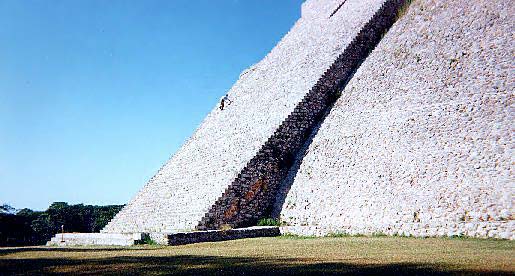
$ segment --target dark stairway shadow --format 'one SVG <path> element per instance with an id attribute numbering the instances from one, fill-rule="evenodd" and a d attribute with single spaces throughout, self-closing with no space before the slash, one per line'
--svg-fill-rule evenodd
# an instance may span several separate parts
<path id="1" fill-rule="evenodd" d="M 305 156 L 308 154 L 309 148 L 320 128 L 338 100 L 340 99 L 345 88 L 349 82 L 363 63 L 377 46 L 382 38 L 382 37 L 389 30 L 387 29 L 378 41 L 374 41 L 370 48 L 364 56 L 353 68 L 349 75 L 338 84 L 338 91 L 340 92 L 335 94 L 333 100 L 328 106 L 317 124 L 312 128 L 311 132 L 306 141 L 296 154 L 294 161 L 287 175 L 281 183 L 276 194 L 276 199 L 271 209 L 270 214 L 273 219 L 280 219 L 280 214 L 284 205 L 284 203 L 299 170 Z M 412 1 L 409 0 L 404 3 L 404 7 L 407 9 Z M 392 22 L 393 25 L 396 22 Z"/>
<path id="2" fill-rule="evenodd" d="M 292 186 L 304 159 L 308 155 L 309 148 L 329 114 L 342 96 L 344 90 L 348 83 L 350 82 L 361 65 L 366 59 L 365 57 L 354 69 L 348 77 L 343 82 L 339 84 L 338 89 L 339 93 L 335 95 L 335 99 L 327 108 L 316 125 L 312 129 L 307 139 L 295 156 L 294 162 L 289 170 L 287 175 L 281 183 L 276 194 L 276 199 L 272 207 L 271 213 L 271 217 L 278 220 L 280 219 L 280 214 L 284 205 L 287 196 Z M 371 51 L 378 45 L 376 43 Z"/>
<path id="3" fill-rule="evenodd" d="M 321 117 L 319 122 L 314 126 L 311 132 L 306 141 L 299 150 L 296 155 L 294 161 L 285 178 L 281 183 L 279 187 L 276 195 L 276 199 L 272 208 L 271 217 L 275 219 L 279 219 L 284 203 L 302 163 L 305 157 L 308 153 L 309 148 L 312 143 L 314 138 L 318 133 L 320 128 L 331 111 L 336 102 L 333 102 L 327 109 Z"/>
<path id="4" fill-rule="evenodd" d="M 362 63 L 377 45 L 399 16 L 403 8 L 409 5 L 410 0 L 387 0 L 375 13 L 325 72 L 261 148 L 257 154 L 250 160 L 232 183 L 209 209 L 197 226 L 197 230 L 216 229 L 227 224 L 234 228 L 243 227 L 254 225 L 261 219 L 279 215 L 287 195 L 299 170 L 303 159 L 308 153 L 310 145 L 344 88 Z"/>

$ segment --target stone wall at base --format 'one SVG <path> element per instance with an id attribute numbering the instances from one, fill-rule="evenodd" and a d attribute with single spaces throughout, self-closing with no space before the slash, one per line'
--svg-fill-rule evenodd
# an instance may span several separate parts
<path id="1" fill-rule="evenodd" d="M 460 237 L 489 238 L 505 239 L 514 240 L 515 236 L 513 230 L 515 227 L 515 223 L 512 219 L 511 221 L 479 222 L 450 222 L 446 224 L 430 223 L 412 223 L 376 225 L 337 225 L 333 227 L 329 226 L 286 226 L 280 227 L 281 234 L 285 235 L 312 236 L 319 237 L 335 235 L 363 235 L 367 236 L 382 235 L 416 237 Z"/>
<path id="2" fill-rule="evenodd" d="M 330 232 L 357 234 L 381 233 L 420 236 L 440 236 L 459 235 L 515 239 L 513 202 L 515 185 L 514 165 L 515 80 L 514 61 L 515 47 L 513 43 L 515 4 L 513 0 L 476 1 L 454 0 L 417 0 L 412 3 L 403 17 L 398 20 L 354 75 L 306 150 L 306 155 L 296 161 L 298 170 L 290 174 L 288 182 L 294 184 L 282 188 L 287 196 L 277 211 L 292 233 L 322 235 Z"/>
<path id="3" fill-rule="evenodd" d="M 272 237 L 279 236 L 280 232 L 279 227 L 265 226 L 257 226 L 253 227 L 225 230 L 217 230 L 199 231 L 183 233 L 176 233 L 168 235 L 168 245 L 181 245 L 194 243 L 207 242 L 212 242 L 232 240 L 238 239 L 262 237 Z"/>

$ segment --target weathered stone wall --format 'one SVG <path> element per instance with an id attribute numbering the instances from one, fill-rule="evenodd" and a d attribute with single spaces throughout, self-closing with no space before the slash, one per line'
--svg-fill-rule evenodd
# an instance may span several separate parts
<path id="1" fill-rule="evenodd" d="M 515 5 L 513 0 L 415 0 L 407 12 L 391 29 L 354 75 L 307 149 L 305 157 L 297 161 L 298 172 L 289 175 L 292 186 L 283 187 L 287 196 L 279 210 L 281 219 L 289 225 L 283 228 L 282 232 L 306 235 L 325 235 L 329 233 L 369 234 L 378 233 L 424 236 L 462 235 L 480 237 L 515 238 L 515 225 L 513 211 L 515 180 L 513 175 L 514 153 L 513 135 L 515 82 L 513 57 L 515 53 L 513 41 Z"/>
<path id="2" fill-rule="evenodd" d="M 380 6 L 385 0 L 348 0 L 331 18 L 330 15 L 341 3 L 330 1 L 310 0 L 312 11 L 316 16 L 301 17 L 290 31 L 264 59 L 241 74 L 239 79 L 228 93 L 233 103 L 221 112 L 216 105 L 194 134 L 107 226 L 103 231 L 111 233 L 128 232 L 172 232 L 192 230 L 225 190 L 274 133 L 279 126 L 295 108 Z M 317 11 L 315 7 L 320 5 L 331 8 L 321 8 Z"/>
<path id="3" fill-rule="evenodd" d="M 399 9 L 407 2 L 403 0 L 391 0 L 385 2 L 331 66 L 312 89 L 295 108 L 294 110 L 279 127 L 256 155 L 247 165 L 219 199 L 212 206 L 197 228 L 202 229 L 216 229 L 225 224 L 235 227 L 243 227 L 253 225 L 261 218 L 270 216 L 279 185 L 284 179 L 293 163 L 295 156 L 312 131 L 314 126 L 318 124 L 324 114 L 337 98 L 339 93 L 351 75 L 379 41 L 381 37 L 393 23 L 397 17 Z"/>
<path id="4" fill-rule="evenodd" d="M 263 226 L 255 226 L 257 227 L 242 228 L 238 229 L 222 230 L 216 230 L 200 231 L 180 233 L 176 233 L 168 235 L 167 245 L 181 245 L 194 243 L 207 242 L 211 242 L 231 240 L 248 238 L 265 237 L 270 237 L 279 236 L 280 232 L 279 227 Z"/>

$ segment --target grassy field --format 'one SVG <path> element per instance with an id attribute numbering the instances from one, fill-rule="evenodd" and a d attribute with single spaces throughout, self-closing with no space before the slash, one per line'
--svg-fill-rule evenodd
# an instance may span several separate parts
<path id="1" fill-rule="evenodd" d="M 217 275 L 327 275 L 335 274 L 368 275 L 515 275 L 515 242 L 511 241 L 464 239 L 443 239 L 432 238 L 424 239 L 393 237 L 298 238 L 292 237 L 276 237 L 239 240 L 214 243 L 204 243 L 173 247 L 151 246 L 137 246 L 126 248 L 107 247 L 101 248 L 79 247 L 72 248 L 40 247 L 0 248 L 0 274 L 130 274 Z"/>

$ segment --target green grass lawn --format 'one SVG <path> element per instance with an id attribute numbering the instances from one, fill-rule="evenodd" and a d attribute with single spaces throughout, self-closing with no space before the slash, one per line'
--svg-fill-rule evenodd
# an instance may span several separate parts
<path id="1" fill-rule="evenodd" d="M 0 274 L 136 274 L 243 275 L 326 275 L 330 274 L 367 275 L 479 275 L 515 275 L 515 241 L 431 238 L 425 239 L 394 237 L 361 237 L 313 238 L 275 237 L 239 240 L 213 243 L 205 243 L 171 247 L 157 246 L 136 246 L 127 248 L 113 247 L 94 248 L 88 247 L 61 248 L 55 247 L 25 247 L 0 249 Z"/>

